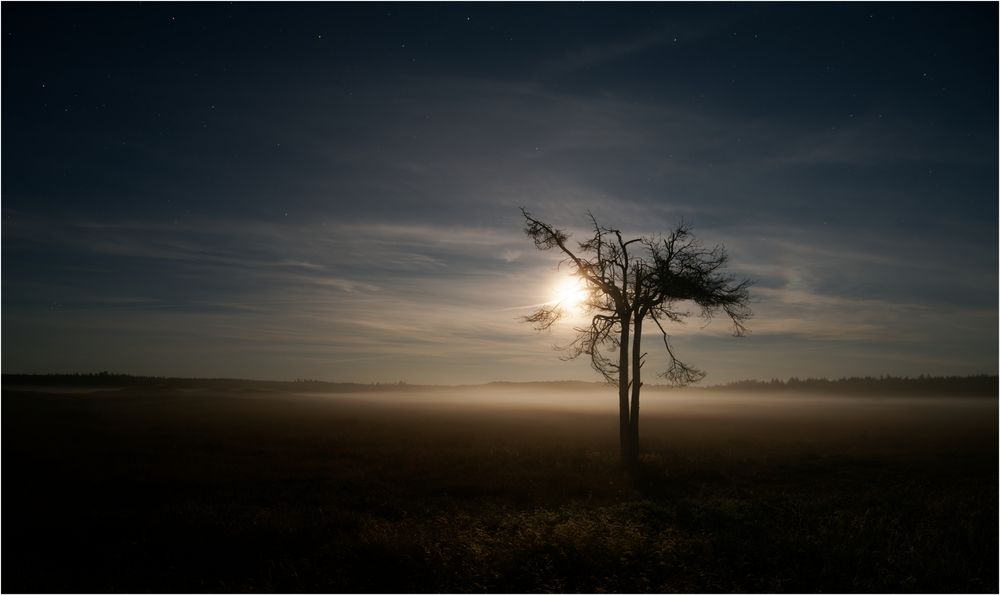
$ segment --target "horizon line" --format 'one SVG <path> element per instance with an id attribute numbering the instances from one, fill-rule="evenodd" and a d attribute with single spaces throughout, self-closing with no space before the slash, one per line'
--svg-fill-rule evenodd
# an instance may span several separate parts
<path id="1" fill-rule="evenodd" d="M 376 381 L 324 380 L 309 378 L 283 379 L 271 379 L 236 377 L 180 376 L 148 375 L 103 371 L 97 372 L 65 372 L 41 373 L 1 372 L 0 377 L 68 378 L 69 377 L 168 380 L 186 380 L 248 382 L 290 384 L 329 384 L 333 385 L 435 387 L 455 388 L 485 386 L 500 384 L 585 384 L 597 386 L 613 385 L 605 381 L 569 379 L 549 380 L 494 380 L 475 383 L 444 384 L 426 383 L 411 383 L 404 380 L 390 381 Z M 998 373 L 984 373 L 940 375 L 921 374 L 917 376 L 897 376 L 889 374 L 874 376 L 806 377 L 790 376 L 784 379 L 776 377 L 766 379 L 748 378 L 713 384 L 690 384 L 682 385 L 651 383 L 642 383 L 646 387 L 677 389 L 691 388 L 700 389 L 729 387 L 740 384 L 787 385 L 795 383 L 823 382 L 832 383 L 850 381 L 886 381 L 891 380 L 914 381 L 981 379 L 1000 379 Z"/>

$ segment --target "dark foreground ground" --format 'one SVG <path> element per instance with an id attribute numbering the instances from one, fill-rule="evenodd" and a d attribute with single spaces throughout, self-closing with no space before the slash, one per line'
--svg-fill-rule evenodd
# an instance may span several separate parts
<path id="1" fill-rule="evenodd" d="M 632 483 L 616 467 L 615 416 L 611 392 L 587 396 L 581 411 L 565 406 L 573 392 L 526 396 L 515 387 L 479 390 L 487 397 L 423 394 L 301 395 L 240 387 L 204 389 L 166 385 L 90 392 L 4 386 L 2 400 L 4 592 L 216 592 L 624 591 L 629 592 L 998 592 L 998 467 L 996 398 L 947 399 L 700 396 L 696 399 L 650 393 L 644 411 L 642 476 Z"/>

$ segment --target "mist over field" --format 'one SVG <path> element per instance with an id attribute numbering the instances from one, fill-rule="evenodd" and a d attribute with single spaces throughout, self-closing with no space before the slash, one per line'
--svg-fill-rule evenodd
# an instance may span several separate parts
<path id="1" fill-rule="evenodd" d="M 698 389 L 646 390 L 641 401 L 643 443 L 665 447 L 678 442 L 728 448 L 740 443 L 768 449 L 790 446 L 828 452 L 831 447 L 857 452 L 875 452 L 887 449 L 910 452 L 943 446 L 980 445 L 981 438 L 997 435 L 997 399 L 962 396 L 887 396 L 793 393 L 776 394 Z M 389 414 L 394 407 L 400 415 L 453 420 L 457 425 L 496 417 L 537 429 L 565 433 L 564 440 L 581 443 L 596 437 L 611 441 L 616 438 L 617 395 L 613 387 L 581 384 L 576 388 L 465 387 L 461 388 L 322 395 L 300 393 L 299 396 L 344 404 L 377 406 Z M 588 424 L 578 429 L 575 424 Z"/>
<path id="2" fill-rule="evenodd" d="M 644 391 L 639 477 L 629 478 L 619 466 L 615 389 L 583 383 L 439 387 L 389 386 L 302 390 L 302 383 L 176 380 L 106 386 L 16 382 L 6 376 L 2 398 L 5 480 L 5 542 L 21 545 L 8 549 L 5 591 L 291 591 L 295 592 L 784 591 L 990 592 L 996 589 L 998 399 L 990 396 L 863 396 L 692 389 Z"/>

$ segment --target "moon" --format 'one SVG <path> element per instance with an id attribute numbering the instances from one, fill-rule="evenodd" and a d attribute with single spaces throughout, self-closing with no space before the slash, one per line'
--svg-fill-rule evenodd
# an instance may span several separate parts
<path id="1" fill-rule="evenodd" d="M 582 307 L 588 297 L 588 292 L 585 283 L 579 277 L 573 276 L 568 276 L 562 280 L 556 285 L 554 293 L 554 302 L 559 306 L 571 312 L 582 312 Z"/>

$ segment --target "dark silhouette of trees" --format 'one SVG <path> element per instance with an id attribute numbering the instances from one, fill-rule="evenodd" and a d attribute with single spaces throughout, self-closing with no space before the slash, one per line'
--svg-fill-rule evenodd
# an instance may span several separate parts
<path id="1" fill-rule="evenodd" d="M 704 248 L 694 237 L 689 227 L 682 223 L 665 236 L 624 239 L 620 230 L 601 226 L 593 215 L 588 213 L 593 229 L 592 237 L 571 247 L 567 233 L 535 218 L 522 207 L 526 233 L 540 250 L 558 249 L 565 257 L 559 265 L 568 264 L 571 273 L 583 280 L 588 296 L 581 306 L 589 317 L 589 325 L 575 328 L 576 338 L 562 349 L 566 351 L 565 360 L 587 355 L 593 368 L 619 389 L 619 426 L 621 458 L 626 467 L 634 469 L 638 463 L 639 412 L 642 368 L 647 354 L 641 351 L 643 325 L 648 320 L 660 330 L 667 355 L 667 367 L 660 375 L 673 384 L 683 385 L 700 380 L 706 374 L 675 357 L 665 323 L 681 323 L 692 314 L 689 309 L 694 304 L 703 319 L 708 320 L 722 312 L 732 321 L 734 336 L 745 334 L 744 323 L 751 317 L 749 289 L 750 280 L 738 280 L 723 272 L 729 258 L 723 247 Z M 540 330 L 546 330 L 567 313 L 559 304 L 546 304 L 522 319 Z"/>
<path id="2" fill-rule="evenodd" d="M 719 391 L 746 392 L 766 392 L 774 394 L 818 394 L 885 397 L 898 396 L 962 397 L 975 396 L 997 397 L 998 392 L 998 377 L 989 375 L 955 376 L 928 376 L 923 374 L 918 377 L 899 377 L 890 375 L 841 378 L 837 379 L 792 377 L 787 380 L 772 379 L 768 381 L 752 380 L 735 381 L 710 388 Z"/>

